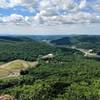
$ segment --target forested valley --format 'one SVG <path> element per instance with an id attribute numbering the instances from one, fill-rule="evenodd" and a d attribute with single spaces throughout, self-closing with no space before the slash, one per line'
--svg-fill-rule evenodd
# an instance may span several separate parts
<path id="1" fill-rule="evenodd" d="M 5 37 L 0 38 L 0 66 L 2 65 L 18 59 L 23 60 L 27 62 L 38 62 L 38 65 L 35 67 L 28 67 L 28 68 L 24 70 L 20 70 L 20 75 L 12 77 L 0 77 L 0 96 L 2 96 L 9 95 L 9 99 L 14 100 L 99 100 L 100 98 L 100 59 L 93 59 L 85 58 L 83 53 L 75 49 L 70 48 L 68 47 L 76 46 L 77 48 L 88 49 L 86 50 L 92 49 L 95 53 L 99 54 L 100 52 L 99 50 L 100 46 L 100 37 L 98 36 L 77 36 L 75 37 L 71 36 L 67 37 L 66 35 L 66 37 L 59 39 L 52 40 L 50 43 L 43 41 L 39 41 L 33 40 L 29 38 L 23 37 L 19 38 L 19 37 L 15 38 L 15 37 L 11 38 Z M 2 68 L 0 68 L 0 74 L 4 73 L 3 72 Z M 48 56 L 53 55 L 52 58 Z M 47 59 L 42 59 L 45 58 Z"/>

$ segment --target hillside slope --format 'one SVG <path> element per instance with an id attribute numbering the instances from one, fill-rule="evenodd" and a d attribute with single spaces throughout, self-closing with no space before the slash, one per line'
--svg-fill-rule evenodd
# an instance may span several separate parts
<path id="1" fill-rule="evenodd" d="M 63 38 L 51 41 L 52 44 L 60 45 L 71 46 L 75 46 L 79 48 L 88 49 L 92 49 L 97 52 L 99 52 L 100 50 L 99 51 L 100 45 L 100 36 L 98 35 L 81 35 L 77 36 L 71 36 L 67 37 L 69 36 Z"/>
<path id="2" fill-rule="evenodd" d="M 15 42 L 28 41 L 33 41 L 33 40 L 25 36 L 0 36 L 0 42 L 8 42 L 6 41 L 11 42 Z"/>
<path id="3" fill-rule="evenodd" d="M 38 62 L 32 62 L 21 60 L 15 60 L 13 61 L 12 61 L 2 65 L 0 65 L 0 78 L 13 76 L 17 76 L 20 75 L 20 71 L 23 70 L 24 70 L 30 67 L 36 67 L 38 64 Z"/>
<path id="4" fill-rule="evenodd" d="M 17 59 L 21 59 L 25 60 L 30 61 L 36 60 L 39 55 L 44 55 L 54 52 L 56 52 L 56 48 L 53 46 L 51 46 L 43 42 L 42 44 L 42 42 L 32 41 L 21 41 L 19 42 L 0 42 L 0 61 L 4 61 L 7 62 Z"/>

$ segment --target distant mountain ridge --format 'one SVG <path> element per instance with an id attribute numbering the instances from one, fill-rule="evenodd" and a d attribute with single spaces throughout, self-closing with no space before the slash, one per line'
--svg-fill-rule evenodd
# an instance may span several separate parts
<path id="1" fill-rule="evenodd" d="M 59 45 L 71 46 L 75 46 L 79 48 L 88 49 L 92 49 L 98 53 L 99 51 L 100 53 L 100 35 L 81 35 L 77 36 L 71 36 L 63 37 L 63 38 L 51 41 L 52 44 Z"/>
<path id="2" fill-rule="evenodd" d="M 2 42 L 7 41 L 47 41 L 51 42 L 49 41 L 60 39 L 66 36 L 67 35 L 24 35 L 22 36 L 18 35 L 20 36 L 8 35 L 9 36 L 6 35 L 4 36 L 0 36 L 0 41 L 4 41 Z"/>
<path id="3" fill-rule="evenodd" d="M 50 42 L 53 43 L 57 45 L 65 45 L 69 44 L 67 45 L 71 44 L 75 44 L 80 42 L 83 43 L 87 43 L 85 42 L 92 43 L 98 43 L 99 42 L 100 44 L 100 36 L 98 35 L 99 36 L 95 35 L 81 35 L 77 36 L 67 36 L 60 39 L 54 40 Z"/>
<path id="4" fill-rule="evenodd" d="M 7 41 L 18 41 L 16 42 L 21 41 L 32 41 L 32 39 L 25 36 L 0 36 L 0 41 L 4 41 L 2 42 Z"/>
<path id="5" fill-rule="evenodd" d="M 50 41 L 60 39 L 66 36 L 67 35 L 29 35 L 31 36 L 27 36 L 27 37 L 37 41 L 45 41 L 43 40 L 47 41 Z"/>
<path id="6" fill-rule="evenodd" d="M 51 43 L 58 45 L 66 45 L 69 44 L 67 45 L 72 44 L 71 42 L 71 38 L 69 37 L 63 37 L 63 38 L 55 40 L 52 40 Z"/>

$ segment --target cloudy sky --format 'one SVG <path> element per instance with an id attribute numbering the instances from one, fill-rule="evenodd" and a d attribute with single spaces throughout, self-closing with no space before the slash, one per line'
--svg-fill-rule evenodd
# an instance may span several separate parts
<path id="1" fill-rule="evenodd" d="M 100 0 L 0 0 L 0 35 L 9 34 L 50 34 L 60 34 L 58 35 L 65 34 L 100 34 Z"/>

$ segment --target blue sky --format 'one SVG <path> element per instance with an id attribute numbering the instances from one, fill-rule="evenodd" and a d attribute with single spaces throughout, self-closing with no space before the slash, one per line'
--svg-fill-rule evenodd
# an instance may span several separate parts
<path id="1" fill-rule="evenodd" d="M 26 7 L 20 6 L 16 6 L 12 8 L 0 8 L 0 14 L 6 16 L 10 16 L 12 14 L 18 14 L 24 16 L 32 16 L 36 14 L 35 12 L 33 13 L 29 12 L 29 11 Z"/>
<path id="2" fill-rule="evenodd" d="M 100 34 L 100 0 L 0 0 L 0 34 L 19 34 L 17 35 L 24 34 L 22 35 L 31 34 L 57 34 L 61 35 L 62 34 Z"/>

